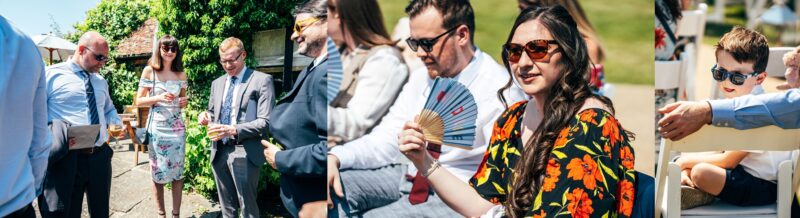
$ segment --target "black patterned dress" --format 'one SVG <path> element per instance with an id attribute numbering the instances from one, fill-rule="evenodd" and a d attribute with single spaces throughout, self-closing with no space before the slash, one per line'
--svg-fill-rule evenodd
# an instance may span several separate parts
<path id="1" fill-rule="evenodd" d="M 576 114 L 568 126 L 561 130 L 549 157 L 545 178 L 538 194 L 531 197 L 533 205 L 525 217 L 630 217 L 633 208 L 635 176 L 634 167 L 634 152 L 622 127 L 610 113 L 600 109 L 587 109 Z M 488 149 L 475 175 L 468 182 L 484 198 L 496 204 L 505 203 L 506 195 L 512 186 L 514 166 L 521 157 L 524 144 L 521 140 L 521 123 L 527 101 L 514 104 L 503 113 L 494 126 Z"/>

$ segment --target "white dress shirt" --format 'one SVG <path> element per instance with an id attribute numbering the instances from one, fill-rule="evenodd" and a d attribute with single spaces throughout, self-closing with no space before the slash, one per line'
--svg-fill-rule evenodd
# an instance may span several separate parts
<path id="1" fill-rule="evenodd" d="M 394 53 L 393 48 L 381 47 L 370 56 L 364 63 L 358 74 L 356 87 L 353 95 L 345 108 L 328 106 L 328 136 L 334 136 L 341 137 L 345 142 L 359 137 L 365 134 L 370 128 L 374 127 L 380 118 L 383 117 L 396 98 L 408 76 L 408 69 L 404 63 Z M 355 52 L 371 52 L 370 50 L 360 49 Z"/>
<path id="2" fill-rule="evenodd" d="M 372 169 L 382 167 L 394 163 L 402 155 L 399 151 L 397 138 L 405 122 L 413 120 L 415 116 L 421 112 L 431 89 L 434 80 L 429 77 L 426 67 L 411 73 L 409 80 L 404 86 L 394 105 L 390 108 L 389 112 L 369 134 L 340 146 L 333 147 L 329 153 L 335 155 L 341 162 L 340 169 Z M 477 130 L 473 150 L 466 150 L 442 145 L 442 152 L 439 159 L 441 165 L 460 179 L 466 182 L 476 171 L 489 142 L 493 125 L 496 120 L 505 108 L 496 95 L 497 91 L 508 82 L 509 76 L 506 70 L 492 59 L 488 54 L 476 49 L 474 57 L 466 67 L 454 79 L 465 85 L 471 92 L 478 107 L 478 114 L 476 122 Z M 513 85 L 504 93 L 507 101 L 511 103 L 527 99 L 520 88 Z M 415 175 L 416 169 L 412 164 L 407 172 L 411 175 Z"/>
<path id="3" fill-rule="evenodd" d="M 46 85 L 43 61 L 38 49 L 30 38 L 12 25 L 0 14 L 0 62 L 0 160 L 3 164 L 0 168 L 0 217 L 4 217 L 30 204 L 41 193 L 43 180 L 47 167 L 51 141 L 51 135 L 47 123 Z"/>
<path id="4" fill-rule="evenodd" d="M 239 108 L 235 106 L 238 98 L 236 97 L 239 92 L 238 91 L 240 87 L 243 82 L 243 77 L 248 67 L 243 67 L 241 71 L 236 75 L 237 79 L 233 90 L 231 107 L 230 118 L 230 125 L 234 125 L 238 123 L 237 117 Z M 221 106 L 223 106 L 227 96 L 227 91 L 231 83 L 232 76 L 226 73 L 226 81 L 225 83 L 223 97 Z M 217 119 L 218 123 L 220 119 Z"/>
<path id="5" fill-rule="evenodd" d="M 107 81 L 98 73 L 89 73 L 89 78 L 82 71 L 84 70 L 70 59 L 67 61 L 47 67 L 47 91 L 48 121 L 56 120 L 62 120 L 66 121 L 72 125 L 90 125 L 91 121 L 89 111 L 88 99 L 86 93 L 85 81 L 89 79 L 92 85 L 95 97 L 98 116 L 100 126 L 100 135 L 95 144 L 98 147 L 103 145 L 108 139 L 107 124 L 112 124 L 123 125 L 112 102 Z"/>

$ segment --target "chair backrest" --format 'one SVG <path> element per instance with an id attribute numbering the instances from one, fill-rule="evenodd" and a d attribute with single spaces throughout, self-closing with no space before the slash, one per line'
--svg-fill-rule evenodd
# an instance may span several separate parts
<path id="1" fill-rule="evenodd" d="M 726 150 L 756 150 L 779 151 L 788 151 L 800 149 L 800 129 L 784 129 L 774 126 L 768 126 L 754 129 L 744 130 L 739 130 L 730 128 L 711 126 L 705 126 L 696 132 L 678 141 L 673 141 L 666 139 L 662 140 L 659 158 L 656 182 L 657 189 L 656 193 L 656 205 L 662 205 L 665 183 L 667 162 L 669 161 L 671 151 L 686 152 L 717 151 Z M 796 193 L 800 182 L 800 167 L 798 167 L 799 160 L 794 167 L 794 175 L 792 181 L 792 193 Z M 660 214 L 661 206 L 656 206 L 656 214 Z"/>
<path id="2" fill-rule="evenodd" d="M 786 53 L 794 50 L 794 47 L 776 47 L 774 48 L 770 48 L 769 57 L 767 66 L 766 71 L 768 74 L 768 76 L 777 77 L 784 77 L 785 72 L 787 67 L 783 64 L 782 56 Z"/>
<path id="3" fill-rule="evenodd" d="M 655 61 L 655 89 L 672 89 L 680 87 L 681 79 L 681 75 L 684 69 L 682 60 L 676 60 L 674 61 Z"/>
<path id="4" fill-rule="evenodd" d="M 707 6 L 704 2 L 698 5 L 697 10 L 682 11 L 682 17 L 679 22 L 678 25 L 677 35 L 679 36 L 694 37 L 697 42 L 702 41 L 706 24 L 706 14 Z"/>
<path id="5" fill-rule="evenodd" d="M 696 55 L 697 53 L 693 52 L 696 48 L 695 43 L 691 43 L 686 45 L 686 52 L 682 52 L 680 58 L 683 63 L 681 67 L 681 75 L 679 87 L 679 91 L 678 100 L 685 101 L 691 101 L 695 99 L 695 84 L 696 62 L 697 64 Z"/>

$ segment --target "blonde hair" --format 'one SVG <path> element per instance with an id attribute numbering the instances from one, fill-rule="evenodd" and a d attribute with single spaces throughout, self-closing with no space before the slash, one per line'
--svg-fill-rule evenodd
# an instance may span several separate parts
<path id="1" fill-rule="evenodd" d="M 219 53 L 224 53 L 228 52 L 232 49 L 234 48 L 239 50 L 240 51 L 245 51 L 243 43 L 241 40 L 235 37 L 229 37 L 224 40 L 220 45 L 219 49 Z"/>

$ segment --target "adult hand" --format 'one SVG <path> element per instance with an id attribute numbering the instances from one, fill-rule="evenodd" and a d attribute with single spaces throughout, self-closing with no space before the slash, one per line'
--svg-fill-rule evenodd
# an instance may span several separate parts
<path id="1" fill-rule="evenodd" d="M 175 97 L 174 94 L 167 92 L 165 92 L 159 95 L 155 96 L 158 101 L 162 103 L 168 103 L 173 101 Z"/>
<path id="2" fill-rule="evenodd" d="M 704 125 L 711 122 L 711 108 L 709 103 L 705 102 L 698 102 L 682 101 L 680 102 L 672 103 L 658 110 L 658 112 L 665 115 L 662 119 L 658 121 L 659 130 L 662 135 L 662 137 L 673 140 L 679 140 L 697 131 Z"/>
<path id="3" fill-rule="evenodd" d="M 425 163 L 426 158 L 431 159 L 430 155 L 426 150 L 426 141 L 421 128 L 418 123 L 410 121 L 405 123 L 403 130 L 398 137 L 398 142 L 400 151 L 416 166 L 420 166 Z"/>
<path id="4" fill-rule="evenodd" d="M 204 111 L 199 114 L 197 119 L 199 124 L 203 126 L 207 126 L 210 119 L 207 111 Z"/>
<path id="5" fill-rule="evenodd" d="M 270 166 L 274 169 L 277 169 L 275 159 L 277 152 L 281 151 L 280 147 L 277 146 L 265 140 L 261 140 L 262 147 L 263 145 L 264 147 L 264 151 L 265 158 Z"/>
<path id="6" fill-rule="evenodd" d="M 188 97 L 182 97 L 180 98 L 179 99 L 179 107 L 181 108 L 185 108 L 188 104 Z"/>
<path id="7" fill-rule="evenodd" d="M 236 128 L 232 125 L 216 125 L 208 128 L 208 132 L 213 133 L 217 133 L 214 137 L 210 138 L 214 141 L 217 141 L 223 138 L 224 138 L 232 136 L 236 136 L 237 134 Z"/>
<path id="8" fill-rule="evenodd" d="M 339 178 L 339 166 L 340 162 L 335 155 L 328 155 L 327 158 L 327 205 L 329 209 L 333 208 L 334 206 L 332 199 L 330 195 L 330 189 L 332 188 L 337 196 L 342 199 L 344 196 L 340 179 Z"/>
<path id="9" fill-rule="evenodd" d="M 786 82 L 777 86 L 776 88 L 780 90 L 783 90 L 796 88 L 800 88 L 800 69 L 797 67 L 787 67 L 785 74 Z"/>

